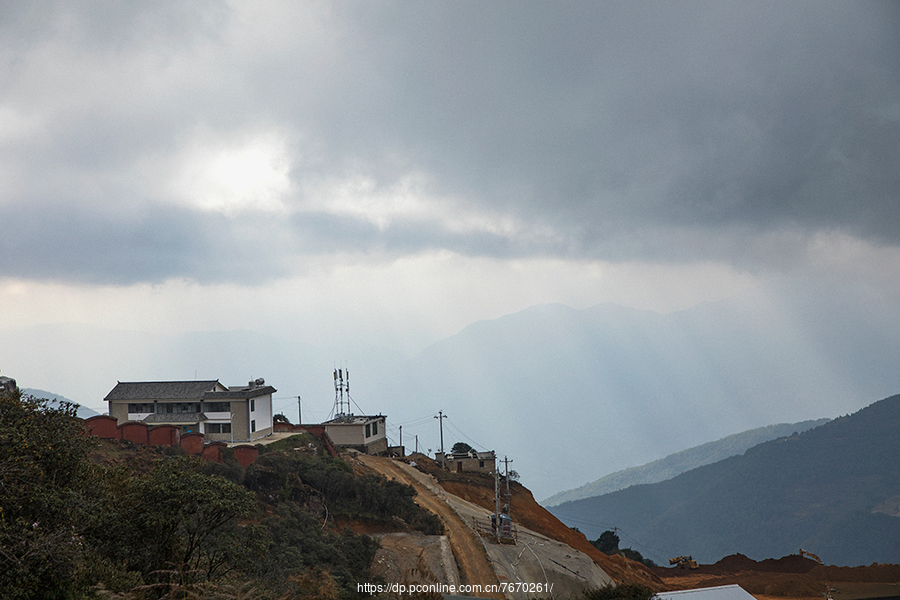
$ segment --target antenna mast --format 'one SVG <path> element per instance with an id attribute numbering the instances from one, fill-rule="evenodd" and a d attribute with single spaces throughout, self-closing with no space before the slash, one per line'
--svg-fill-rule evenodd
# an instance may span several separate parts
<path id="1" fill-rule="evenodd" d="M 346 416 L 352 414 L 350 410 L 350 401 L 349 370 L 345 368 L 339 369 L 334 370 L 335 399 L 335 403 L 333 411 L 336 418 Z"/>

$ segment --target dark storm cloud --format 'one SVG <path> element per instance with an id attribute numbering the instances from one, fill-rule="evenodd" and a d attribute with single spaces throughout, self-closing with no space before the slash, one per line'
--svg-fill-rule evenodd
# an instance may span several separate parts
<path id="1" fill-rule="evenodd" d="M 108 51 L 123 51 L 131 47 L 164 40 L 168 43 L 180 45 L 181 41 L 192 39 L 197 30 L 223 24 L 229 12 L 225 4 L 214 0 L 187 0 L 182 2 L 170 0 L 148 3 L 137 3 L 113 0 L 91 3 L 74 3 L 63 0 L 36 0 L 25 3 L 14 0 L 0 0 L 0 31 L 6 39 L 15 40 L 17 50 L 29 49 L 34 45 L 63 34 L 80 47 Z"/>
<path id="2" fill-rule="evenodd" d="M 28 138 L 5 142 L 0 126 L 0 170 L 26 174 L 34 185 L 0 192 L 1 211 L 45 242 L 27 253 L 23 235 L 0 242 L 5 273 L 26 276 L 128 282 L 186 276 L 201 279 L 231 278 L 235 260 L 264 277 L 282 274 L 291 255 L 341 251 L 402 253 L 444 248 L 467 255 L 584 257 L 618 260 L 721 260 L 758 266 L 785 261 L 780 252 L 802 252 L 804 236 L 837 231 L 885 245 L 900 245 L 900 7 L 892 2 L 831 3 L 469 2 L 315 4 L 311 14 L 296 16 L 292 2 L 268 13 L 269 23 L 242 22 L 240 8 L 214 2 L 140 5 L 110 2 L 101 7 L 48 2 L 39 10 L 9 3 L 0 12 L 0 74 L 9 83 L 0 102 L 42 123 Z M 425 176 L 428 194 L 454 202 L 460 213 L 511 219 L 517 228 L 461 231 L 435 218 L 399 216 L 379 228 L 368 221 L 330 213 L 310 191 L 284 199 L 294 216 L 216 216 L 176 205 L 165 189 L 145 190 L 145 180 L 115 184 L 115 192 L 82 192 L 88 182 L 175 154 L 198 126 L 224 137 L 259 127 L 281 133 L 296 154 L 290 173 L 296 185 L 361 176 L 388 190 L 410 172 Z M 260 243 L 243 247 L 248 218 L 259 231 L 276 232 Z M 148 198 L 122 205 L 118 197 Z"/>
<path id="3" fill-rule="evenodd" d="M 253 221 L 236 228 L 228 218 L 169 207 L 147 207 L 124 214 L 87 210 L 60 203 L 45 210 L 19 210 L 0 207 L 0 221 L 5 225 L 0 240 L 0 256 L 4 257 L 3 275 L 17 278 L 105 284 L 160 283 L 170 278 L 183 278 L 204 283 L 229 280 L 255 282 L 286 274 L 285 266 L 277 256 L 272 256 L 265 226 Z"/>
<path id="4" fill-rule="evenodd" d="M 557 243 L 527 244 L 497 233 L 482 231 L 451 231 L 439 224 L 408 219 L 399 219 L 386 226 L 382 227 L 357 218 L 326 213 L 304 213 L 291 218 L 292 244 L 297 252 L 310 255 L 337 252 L 353 252 L 362 247 L 381 252 L 389 256 L 401 255 L 430 250 L 449 250 L 462 255 L 486 255 L 504 258 L 516 258 L 532 256 L 537 252 L 549 255 L 566 255 L 566 248 Z"/>
<path id="5" fill-rule="evenodd" d="M 724 4 L 494 3 L 485 8 L 456 4 L 426 5 L 425 14 L 408 11 L 396 27 L 358 32 L 376 50 L 375 69 L 391 83 L 371 87 L 391 90 L 389 97 L 368 96 L 383 118 L 357 123 L 361 140 L 384 138 L 378 149 L 410 150 L 410 156 L 452 190 L 556 226 L 613 221 L 619 226 L 684 223 L 714 226 L 733 223 L 764 227 L 838 228 L 889 243 L 900 241 L 896 210 L 900 151 L 900 43 L 896 4 Z M 392 39 L 372 38 L 372 31 L 382 31 Z"/>

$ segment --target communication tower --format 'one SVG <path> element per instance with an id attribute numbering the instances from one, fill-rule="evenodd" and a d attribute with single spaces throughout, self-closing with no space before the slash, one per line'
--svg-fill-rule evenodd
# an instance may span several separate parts
<path id="1" fill-rule="evenodd" d="M 351 399 L 350 395 L 349 370 L 345 368 L 339 369 L 334 370 L 335 402 L 333 410 L 334 418 L 352 415 L 350 405 Z"/>

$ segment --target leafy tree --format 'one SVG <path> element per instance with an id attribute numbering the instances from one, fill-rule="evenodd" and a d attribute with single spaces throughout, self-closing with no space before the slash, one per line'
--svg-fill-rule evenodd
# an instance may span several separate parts
<path id="1" fill-rule="evenodd" d="M 598 539 L 591 542 L 597 549 L 609 555 L 617 553 L 620 547 L 618 547 L 620 540 L 619 536 L 614 531 L 608 530 L 602 533 Z"/>
<path id="2" fill-rule="evenodd" d="M 122 492 L 110 499 L 103 530 L 113 531 L 107 551 L 116 551 L 127 559 L 127 569 L 141 571 L 145 577 L 154 572 L 175 569 L 180 573 L 191 573 L 195 577 L 211 577 L 224 568 L 231 551 L 225 548 L 242 538 L 236 522 L 240 516 L 248 515 L 255 505 L 255 497 L 251 492 L 219 476 L 204 473 L 205 462 L 196 456 L 180 456 L 160 460 L 149 474 L 132 477 L 124 483 Z M 131 540 L 141 540 L 138 545 Z"/>
<path id="3" fill-rule="evenodd" d="M 415 490 L 410 486 L 375 475 L 356 475 L 348 464 L 342 460 L 299 453 L 265 453 L 257 461 L 247 472 L 248 485 L 259 484 L 259 488 L 272 488 L 275 481 L 281 484 L 280 500 L 301 500 L 314 495 L 322 501 L 331 515 L 388 523 L 399 517 L 411 527 L 432 535 L 443 533 L 443 524 L 434 514 L 420 507 L 414 502 Z"/>
<path id="4" fill-rule="evenodd" d="M 656 566 L 655 562 L 650 559 L 644 558 L 640 552 L 629 548 L 624 548 L 619 551 L 619 554 L 621 554 L 627 558 L 634 561 L 639 562 L 647 566 Z"/>
<path id="5" fill-rule="evenodd" d="M 335 598 L 334 591 L 340 587 L 343 597 L 356 597 L 356 582 L 370 580 L 369 569 L 379 544 L 370 536 L 358 536 L 347 530 L 337 534 L 323 529 L 321 523 L 311 512 L 292 502 L 285 502 L 277 505 L 272 516 L 264 518 L 260 526 L 268 532 L 271 543 L 265 554 L 252 563 L 253 574 L 272 590 L 286 594 L 307 591 L 311 588 L 328 588 L 333 590 L 323 596 Z"/>
<path id="6" fill-rule="evenodd" d="M 451 453 L 454 454 L 466 454 L 473 450 L 474 450 L 470 445 L 464 442 L 457 442 L 452 446 Z"/>
<path id="7" fill-rule="evenodd" d="M 0 396 L 0 588 L 6 598 L 67 598 L 75 592 L 72 583 L 83 573 L 86 563 L 81 528 L 82 500 L 90 485 L 90 473 L 85 459 L 89 441 L 82 434 L 82 426 L 75 416 L 77 406 L 66 401 L 52 407 L 49 401 L 23 395 L 15 389 Z"/>

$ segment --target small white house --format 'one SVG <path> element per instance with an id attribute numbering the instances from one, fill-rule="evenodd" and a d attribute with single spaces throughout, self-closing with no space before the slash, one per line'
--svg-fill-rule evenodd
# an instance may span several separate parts
<path id="1" fill-rule="evenodd" d="M 445 464 L 447 469 L 454 472 L 470 472 L 491 473 L 494 471 L 496 463 L 495 451 L 479 452 L 473 449 L 466 453 L 458 454 L 444 454 L 440 452 L 435 452 L 435 461 L 441 464 Z"/>
<path id="2" fill-rule="evenodd" d="M 386 415 L 341 415 L 323 424 L 326 432 L 336 447 L 353 448 L 361 452 L 374 455 L 386 453 L 388 448 L 385 427 Z"/>

